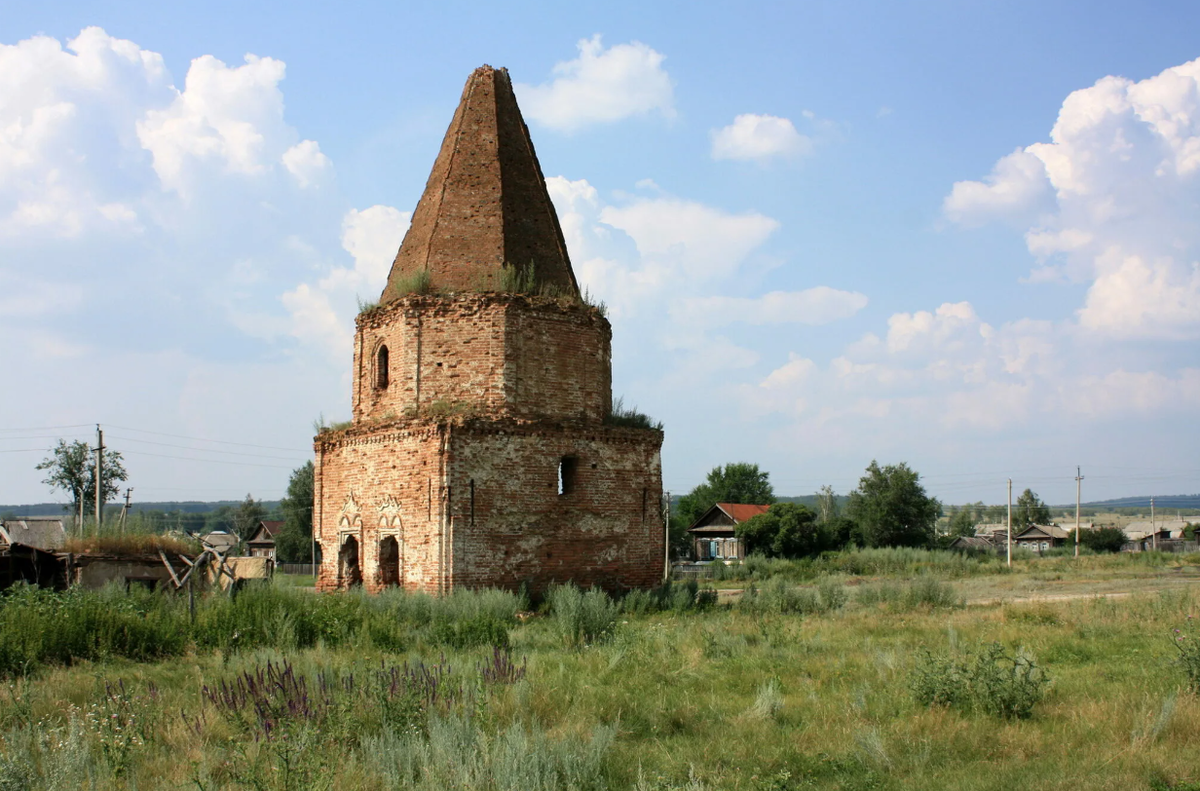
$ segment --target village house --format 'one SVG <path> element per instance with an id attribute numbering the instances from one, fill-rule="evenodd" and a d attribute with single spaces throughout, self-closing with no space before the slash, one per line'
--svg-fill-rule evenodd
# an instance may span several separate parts
<path id="1" fill-rule="evenodd" d="M 258 525 L 254 533 L 246 543 L 249 557 L 268 557 L 272 562 L 276 560 L 276 538 L 282 529 L 284 524 L 283 520 L 262 520 Z"/>
<path id="2" fill-rule="evenodd" d="M 693 540 L 693 557 L 699 561 L 731 561 L 744 559 L 745 554 L 743 542 L 736 537 L 736 526 L 755 516 L 765 513 L 770 509 L 769 505 L 717 503 L 700 516 L 687 530 Z"/>
<path id="3" fill-rule="evenodd" d="M 661 431 L 635 415 L 612 415 L 611 328 L 602 308 L 588 304 L 578 288 L 560 225 L 506 70 L 484 66 L 470 75 L 377 306 L 362 311 L 356 323 L 352 372 L 352 414 L 349 426 L 322 431 L 315 439 L 315 537 L 320 549 L 319 590 L 336 590 L 360 584 L 372 592 L 391 586 L 439 594 L 460 588 L 525 586 L 536 597 L 550 584 L 571 582 L 613 591 L 656 586 L 664 576 L 666 540 L 662 516 Z"/>
<path id="4" fill-rule="evenodd" d="M 1056 547 L 1063 546 L 1069 538 L 1073 541 L 1072 533 L 1056 525 L 1030 525 L 1018 533 L 1014 530 L 1013 541 L 1015 545 L 1040 553 Z"/>

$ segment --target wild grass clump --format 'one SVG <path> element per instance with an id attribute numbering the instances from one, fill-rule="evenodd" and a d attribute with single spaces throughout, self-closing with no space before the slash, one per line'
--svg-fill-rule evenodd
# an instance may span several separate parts
<path id="1" fill-rule="evenodd" d="M 848 597 L 843 587 L 835 581 L 827 578 L 822 580 L 816 589 L 796 587 L 780 576 L 768 579 L 761 588 L 752 585 L 743 594 L 736 606 L 740 611 L 756 613 L 807 614 L 827 613 L 840 609 L 847 603 Z"/>
<path id="2" fill-rule="evenodd" d="M 607 425 L 623 427 L 658 430 L 662 432 L 664 424 L 660 421 L 655 421 L 645 414 L 641 412 L 633 405 L 626 407 L 622 396 L 613 401 L 611 409 L 604 421 Z"/>
<path id="3" fill-rule="evenodd" d="M 577 647 L 602 642 L 610 638 L 614 632 L 619 608 L 605 592 L 596 588 L 581 591 L 572 584 L 551 586 L 546 597 L 556 630 L 567 647 Z"/>
<path id="4" fill-rule="evenodd" d="M 392 282 L 392 291 L 396 296 L 419 295 L 427 295 L 433 293 L 434 289 L 431 273 L 428 269 L 419 269 L 415 271 L 396 278 Z"/>
<path id="5" fill-rule="evenodd" d="M 668 611 L 678 614 L 709 609 L 717 603 L 717 592 L 710 588 L 700 588 L 695 580 L 680 582 L 670 580 L 658 587 L 650 590 L 633 590 L 626 594 L 619 603 L 619 609 L 623 613 L 640 615 Z"/>
<path id="6" fill-rule="evenodd" d="M 980 646 L 976 652 L 964 651 L 956 655 L 936 655 L 926 651 L 921 654 L 910 675 L 909 686 L 916 703 L 926 706 L 943 706 L 967 712 L 976 711 L 1004 719 L 1027 719 L 1032 716 L 1034 707 L 1044 696 L 1051 681 L 1032 655 L 1022 649 L 1010 655 L 999 642 Z"/>
<path id="7" fill-rule="evenodd" d="M 1189 614 L 1182 628 L 1176 628 L 1173 633 L 1173 644 L 1178 653 L 1177 662 L 1184 672 L 1188 691 L 1194 693 L 1200 693 L 1200 637 L 1198 637 L 1194 617 Z"/>
<path id="8" fill-rule="evenodd" d="M 889 582 L 862 586 L 856 591 L 855 599 L 858 604 L 865 607 L 874 607 L 883 606 L 892 612 L 902 612 L 917 609 L 953 609 L 965 606 L 964 600 L 957 595 L 952 585 L 938 580 L 931 576 L 923 575 L 904 586 Z"/>
<path id="9" fill-rule="evenodd" d="M 772 678 L 758 687 L 754 703 L 747 713 L 751 718 L 765 720 L 775 720 L 783 709 L 784 699 L 777 679 Z"/>
<path id="10" fill-rule="evenodd" d="M 484 730 L 478 719 L 459 713 L 430 716 L 424 729 L 418 730 L 389 729 L 363 741 L 362 759 L 382 778 L 384 790 L 425 789 L 432 791 L 447 789 L 474 789 L 560 791 L 596 791 L 609 788 L 609 773 L 606 760 L 615 740 L 616 727 L 596 724 L 587 738 L 569 735 L 554 739 L 536 724 L 526 726 L 516 722 L 493 736 Z"/>

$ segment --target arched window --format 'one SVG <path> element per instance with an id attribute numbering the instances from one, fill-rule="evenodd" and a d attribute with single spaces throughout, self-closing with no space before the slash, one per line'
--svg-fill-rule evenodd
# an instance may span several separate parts
<path id="1" fill-rule="evenodd" d="M 386 345 L 381 345 L 377 351 L 376 360 L 376 389 L 387 389 L 389 381 L 389 353 Z"/>

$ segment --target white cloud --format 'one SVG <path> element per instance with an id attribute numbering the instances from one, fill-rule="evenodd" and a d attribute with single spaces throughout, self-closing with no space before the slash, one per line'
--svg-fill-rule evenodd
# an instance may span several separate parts
<path id="1" fill-rule="evenodd" d="M 864 294 L 839 290 L 824 286 L 792 292 L 774 291 L 756 298 L 717 296 L 685 298 L 672 304 L 671 313 L 673 319 L 682 322 L 703 322 L 705 326 L 714 327 L 737 323 L 744 323 L 757 326 L 783 324 L 821 325 L 851 317 L 867 305 L 868 299 Z"/>
<path id="2" fill-rule="evenodd" d="M 332 169 L 332 162 L 320 151 L 319 144 L 311 140 L 305 140 L 286 150 L 282 156 L 283 164 L 296 180 L 300 187 L 305 188 L 316 184 Z"/>
<path id="3" fill-rule="evenodd" d="M 753 160 L 765 160 L 775 157 L 799 157 L 811 154 L 813 149 L 813 141 L 808 137 L 800 134 L 789 119 L 768 115 L 742 114 L 737 116 L 732 124 L 711 133 L 712 143 L 711 154 L 714 159 Z"/>
<path id="4" fill-rule="evenodd" d="M 1107 76 L 1091 87 L 1073 92 L 1064 101 L 1048 142 L 1034 143 L 1000 160 L 984 182 L 958 182 L 943 203 L 948 218 L 967 225 L 998 218 L 1026 224 L 1025 243 L 1038 262 L 1028 282 L 1066 280 L 1091 284 L 1085 303 L 1077 313 L 1080 328 L 1111 339 L 1195 339 L 1200 336 L 1200 229 L 1193 216 L 1200 197 L 1200 59 L 1138 82 Z"/>
<path id="5" fill-rule="evenodd" d="M 137 123 L 138 138 L 153 157 L 154 167 L 165 187 L 187 195 L 193 180 L 203 171 L 215 165 L 232 174 L 256 175 L 280 161 L 290 146 L 283 145 L 291 135 L 283 120 L 283 98 L 277 84 L 284 78 L 285 66 L 282 61 L 247 54 L 243 66 L 231 68 L 216 58 L 207 55 L 194 59 L 188 73 L 184 91 L 178 92 L 169 107 L 147 111 L 143 120 Z"/>
<path id="6" fill-rule="evenodd" d="M 557 63 L 553 70 L 555 77 L 551 82 L 536 86 L 517 84 L 515 88 L 525 116 L 543 125 L 560 131 L 571 132 L 594 124 L 615 122 L 633 116 L 657 112 L 667 117 L 674 117 L 673 89 L 669 75 L 662 67 L 665 56 L 638 41 L 603 49 L 600 34 L 578 42 L 579 57 L 574 60 Z"/>

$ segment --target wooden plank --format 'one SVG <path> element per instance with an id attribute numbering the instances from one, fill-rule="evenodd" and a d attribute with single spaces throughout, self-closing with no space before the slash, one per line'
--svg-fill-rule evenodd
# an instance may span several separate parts
<path id="1" fill-rule="evenodd" d="M 163 550 L 159 547 L 158 553 L 163 563 L 169 571 L 172 580 L 177 590 L 181 587 L 181 583 Z"/>

